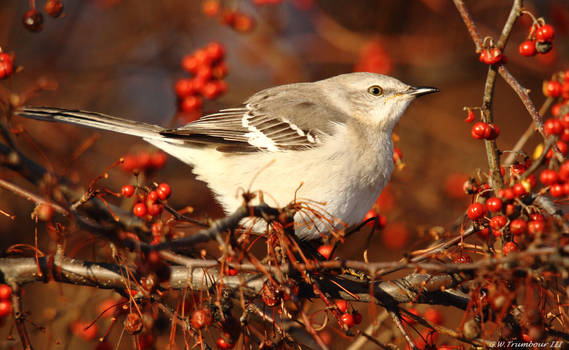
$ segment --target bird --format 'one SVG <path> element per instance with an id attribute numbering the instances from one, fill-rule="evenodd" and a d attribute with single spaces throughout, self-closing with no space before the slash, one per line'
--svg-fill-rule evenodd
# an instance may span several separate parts
<path id="1" fill-rule="evenodd" d="M 239 107 L 223 109 L 180 127 L 173 129 L 93 112 L 49 107 L 21 107 L 16 112 L 18 116 L 46 121 L 76 124 L 136 136 L 191 166 L 196 177 L 206 183 L 228 215 L 243 204 L 243 198 L 237 194 L 240 188 L 251 192 L 262 191 L 265 204 L 282 207 L 294 201 L 307 204 L 294 215 L 295 234 L 302 242 L 325 237 L 334 231 L 361 222 L 390 179 L 393 169 L 393 129 L 411 102 L 419 96 L 439 92 L 438 88 L 410 86 L 391 76 L 365 72 L 355 72 L 334 76 L 320 81 L 295 83 L 268 88 L 253 94 Z"/>

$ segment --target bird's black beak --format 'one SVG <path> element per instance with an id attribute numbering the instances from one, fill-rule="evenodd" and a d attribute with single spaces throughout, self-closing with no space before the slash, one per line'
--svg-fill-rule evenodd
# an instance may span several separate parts
<path id="1" fill-rule="evenodd" d="M 437 88 L 431 87 L 411 87 L 405 92 L 409 95 L 417 97 L 429 94 L 438 92 L 441 91 Z"/>

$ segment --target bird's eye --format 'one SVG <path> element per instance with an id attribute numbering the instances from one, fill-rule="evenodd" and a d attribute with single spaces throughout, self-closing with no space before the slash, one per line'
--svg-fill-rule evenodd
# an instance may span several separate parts
<path id="1" fill-rule="evenodd" d="M 380 86 L 376 85 L 374 85 L 370 87 L 369 86 L 368 91 L 369 93 L 375 96 L 379 96 L 383 95 L 383 90 Z"/>

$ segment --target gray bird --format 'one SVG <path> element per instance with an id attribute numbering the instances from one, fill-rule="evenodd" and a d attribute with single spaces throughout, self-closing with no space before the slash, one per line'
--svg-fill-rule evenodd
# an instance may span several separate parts
<path id="1" fill-rule="evenodd" d="M 262 190 L 268 205 L 283 206 L 293 201 L 306 201 L 318 214 L 308 209 L 302 210 L 295 215 L 295 233 L 301 240 L 315 239 L 332 230 L 360 222 L 390 179 L 393 168 L 392 130 L 408 106 L 416 97 L 440 91 L 431 87 L 414 87 L 388 76 L 370 73 L 350 73 L 315 82 L 284 85 L 263 90 L 248 98 L 242 107 L 225 109 L 176 129 L 166 129 L 162 127 L 91 112 L 45 107 L 23 107 L 16 112 L 23 117 L 76 124 L 137 136 L 190 165 L 199 179 L 206 182 L 227 213 L 234 212 L 243 202 L 237 194 L 238 189 Z"/>

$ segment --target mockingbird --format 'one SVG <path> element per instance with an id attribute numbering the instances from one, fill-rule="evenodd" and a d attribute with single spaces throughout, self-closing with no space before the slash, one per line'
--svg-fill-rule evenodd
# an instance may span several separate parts
<path id="1" fill-rule="evenodd" d="M 431 87 L 414 87 L 388 76 L 370 73 L 350 73 L 315 82 L 284 85 L 262 90 L 246 100 L 242 107 L 221 110 L 179 128 L 171 129 L 92 112 L 45 107 L 25 107 L 18 110 L 17 114 L 24 117 L 82 125 L 137 136 L 192 166 L 197 177 L 207 183 L 227 213 L 234 211 L 242 204 L 242 199 L 236 194 L 238 189 L 263 190 L 265 202 L 271 205 L 283 206 L 294 200 L 307 202 L 313 209 L 306 207 L 295 215 L 295 234 L 303 240 L 315 239 L 330 230 L 361 221 L 390 178 L 393 167 L 392 129 L 412 100 L 419 96 L 440 91 Z"/>

